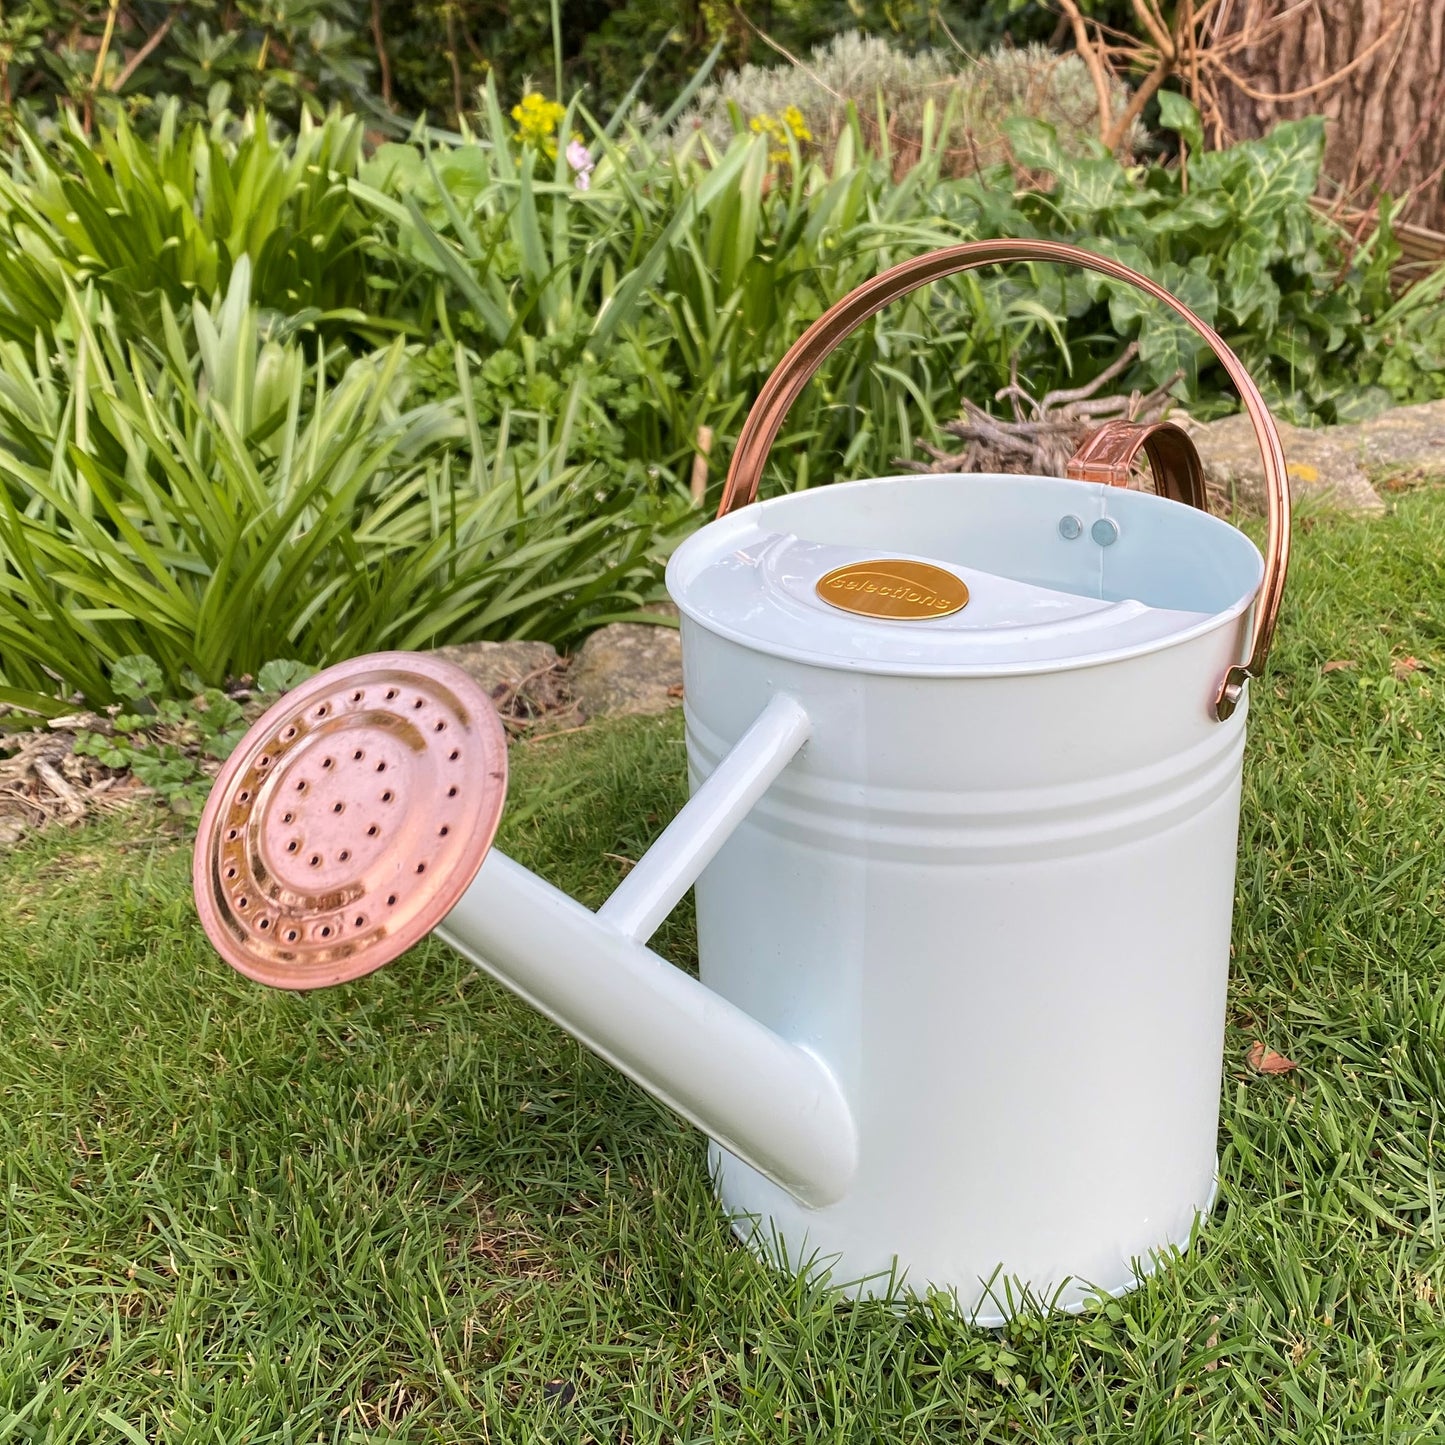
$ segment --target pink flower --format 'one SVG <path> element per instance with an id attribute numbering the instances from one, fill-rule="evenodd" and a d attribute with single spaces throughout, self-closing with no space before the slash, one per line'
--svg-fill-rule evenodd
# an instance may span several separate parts
<path id="1" fill-rule="evenodd" d="M 589 190 L 591 173 L 595 167 L 595 162 L 586 146 L 579 140 L 573 140 L 566 148 L 565 157 L 576 176 L 576 187 L 581 190 Z"/>

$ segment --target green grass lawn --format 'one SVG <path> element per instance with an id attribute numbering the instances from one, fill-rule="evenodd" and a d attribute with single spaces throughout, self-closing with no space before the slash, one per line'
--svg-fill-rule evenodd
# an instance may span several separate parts
<path id="1" fill-rule="evenodd" d="M 708 1194 L 702 1138 L 435 943 L 357 985 L 300 997 L 271 992 L 237 977 L 207 947 L 189 903 L 187 848 L 138 816 L 34 841 L 4 859 L 0 906 L 0 1441 L 997 1441 L 1412 1441 L 1445 1439 L 1445 1229 L 1437 1194 L 1445 1062 L 1445 490 L 1406 493 L 1384 521 L 1305 523 L 1272 673 L 1253 696 L 1222 1125 L 1221 1201 L 1198 1247 L 1129 1296 L 1079 1318 L 1021 1319 L 1002 1336 L 970 1330 L 940 1302 L 852 1305 L 769 1272 L 736 1246 Z M 502 847 L 595 905 L 684 796 L 683 746 L 676 716 L 520 745 Z M 1297 1073 L 1262 1077 L 1245 1063 L 1254 1039 L 1299 1062 Z M 657 942 L 669 957 L 690 956 L 690 921 L 681 909 Z M 1132 1066 L 1149 1089 L 1152 1041 L 1140 1037 Z"/>

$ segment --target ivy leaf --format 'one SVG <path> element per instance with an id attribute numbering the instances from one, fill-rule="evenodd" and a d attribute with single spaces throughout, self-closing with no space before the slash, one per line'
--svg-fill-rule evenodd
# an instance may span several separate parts
<path id="1" fill-rule="evenodd" d="M 1154 305 L 1139 330 L 1140 362 L 1156 385 L 1163 385 L 1180 370 L 1192 386 L 1196 381 L 1200 359 L 1210 352 L 1207 343 L 1182 317 Z M 1201 256 L 1186 269 L 1172 265 L 1167 268 L 1162 284 L 1181 302 L 1208 324 L 1214 321 L 1218 308 L 1218 291 L 1207 271 L 1207 263 Z"/>
<path id="2" fill-rule="evenodd" d="M 1016 162 L 1024 168 L 1057 175 L 1063 166 L 1065 158 L 1054 127 L 1043 121 L 1027 116 L 1019 116 L 1008 120 L 1003 127 Z"/>
<path id="3" fill-rule="evenodd" d="M 1258 330 L 1269 331 L 1278 323 L 1280 291 L 1269 270 L 1273 250 L 1262 243 L 1262 236 L 1258 232 L 1237 238 L 1227 253 L 1224 280 L 1224 305 L 1242 328 L 1258 318 Z"/>
<path id="4" fill-rule="evenodd" d="M 1187 232 L 1191 234 L 1221 226 L 1231 219 L 1231 210 L 1222 199 L 1196 191 L 1187 197 L 1151 211 L 1148 220 L 1149 229 L 1158 234 Z"/>
<path id="5" fill-rule="evenodd" d="M 1149 199 L 1129 183 L 1128 174 L 1113 158 L 1095 158 L 1077 159 L 1065 157 L 1061 159 L 1055 171 L 1058 182 L 1055 194 L 1056 205 L 1075 222 L 1087 221 L 1103 213 L 1125 208 L 1139 208 Z"/>
<path id="6" fill-rule="evenodd" d="M 1281 123 L 1262 139 L 1244 143 L 1236 148 L 1244 163 L 1235 191 L 1239 222 L 1244 228 L 1293 207 L 1291 203 L 1307 203 L 1316 191 L 1324 146 L 1323 119 L 1313 117 L 1304 120 Z"/>
<path id="7" fill-rule="evenodd" d="M 1117 294 L 1121 304 L 1127 306 L 1131 299 L 1134 304 L 1131 316 L 1140 315 L 1142 296 L 1133 288 L 1120 288 L 1118 284 L 1096 272 L 1087 271 L 1079 273 L 1092 299 L 1097 300 L 1106 296 L 1110 298 L 1111 317 L 1117 329 L 1120 325 L 1119 318 L 1113 314 L 1113 298 Z M 1141 274 L 1150 275 L 1154 268 L 1148 256 L 1137 244 L 1112 237 L 1101 237 L 1091 245 L 1098 252 Z"/>
<path id="8" fill-rule="evenodd" d="M 1318 270 L 1320 260 L 1315 244 L 1313 221 L 1305 206 L 1294 206 L 1284 213 L 1282 218 L 1283 256 L 1297 263 L 1312 262 L 1305 270 Z"/>
<path id="9" fill-rule="evenodd" d="M 1161 89 L 1157 94 L 1160 127 L 1177 132 L 1191 153 L 1204 150 L 1204 138 L 1199 111 L 1184 95 Z"/>
<path id="10" fill-rule="evenodd" d="M 1347 388 L 1334 398 L 1334 418 L 1337 423 L 1351 423 L 1367 420 L 1395 404 L 1395 399 L 1389 391 L 1377 384 Z"/>
<path id="11" fill-rule="evenodd" d="M 1276 329 L 1269 339 L 1269 352 L 1287 366 L 1296 380 L 1317 374 L 1319 367 L 1319 355 L 1317 345 L 1306 328 L 1292 322 L 1287 322 Z"/>

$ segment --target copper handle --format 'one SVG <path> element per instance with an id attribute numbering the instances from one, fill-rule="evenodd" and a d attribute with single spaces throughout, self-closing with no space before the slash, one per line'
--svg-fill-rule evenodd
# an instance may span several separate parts
<path id="1" fill-rule="evenodd" d="M 1170 308 L 1201 336 L 1228 373 L 1252 422 L 1263 461 L 1268 514 L 1264 577 L 1256 607 L 1249 661 L 1231 665 L 1222 682 L 1214 708 L 1220 721 L 1232 716 L 1248 679 L 1262 674 L 1280 608 L 1286 576 L 1290 541 L 1290 501 L 1285 460 L 1278 431 L 1259 391 L 1242 364 L 1217 333 L 1162 287 L 1115 261 L 1064 243 L 1033 240 L 1003 240 L 964 243 L 907 260 L 863 284 L 830 308 L 799 337 L 762 388 L 744 424 L 732 457 L 718 517 L 754 501 L 765 462 L 791 405 L 834 348 L 856 328 L 894 299 L 937 279 L 990 264 L 1015 261 L 1057 262 L 1075 265 L 1134 286 Z"/>

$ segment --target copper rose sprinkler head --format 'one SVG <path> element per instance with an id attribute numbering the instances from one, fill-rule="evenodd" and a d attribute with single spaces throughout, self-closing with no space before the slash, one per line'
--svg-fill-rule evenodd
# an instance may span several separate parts
<path id="1" fill-rule="evenodd" d="M 384 653 L 354 659 L 323 671 L 283 697 L 253 726 L 222 769 L 201 817 L 193 863 L 193 886 L 202 924 L 219 953 L 240 972 L 265 984 L 290 989 L 316 988 L 356 979 L 390 962 L 438 925 L 471 882 L 491 845 L 504 805 L 507 773 L 505 733 L 487 695 L 460 668 L 416 654 Z"/>

